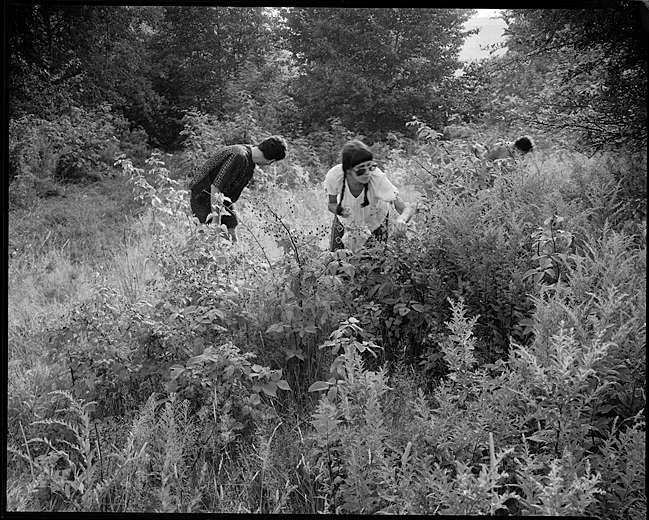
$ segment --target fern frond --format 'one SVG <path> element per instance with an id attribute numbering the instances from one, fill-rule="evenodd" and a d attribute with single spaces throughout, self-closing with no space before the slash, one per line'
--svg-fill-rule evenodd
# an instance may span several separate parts
<path id="1" fill-rule="evenodd" d="M 74 451 L 80 455 L 85 459 L 84 453 L 82 448 L 78 445 L 72 443 L 64 439 L 55 439 L 55 442 L 59 443 L 70 448 Z"/>
<path id="2" fill-rule="evenodd" d="M 35 443 L 43 443 L 47 445 L 55 451 L 59 451 L 58 449 L 54 447 L 50 440 L 50 439 L 42 437 L 34 437 L 26 441 L 28 444 Z"/>
<path id="3" fill-rule="evenodd" d="M 41 420 L 33 421 L 30 425 L 43 425 L 47 426 L 56 425 L 61 426 L 66 428 L 72 432 L 78 435 L 77 430 L 78 427 L 70 422 L 60 419 L 45 418 Z"/>
<path id="4" fill-rule="evenodd" d="M 10 454 L 11 453 L 24 460 L 28 463 L 31 464 L 32 462 L 31 458 L 19 450 L 8 445 L 7 450 Z"/>
<path id="5" fill-rule="evenodd" d="M 48 395 L 56 395 L 64 397 L 71 402 L 75 402 L 75 399 L 69 390 L 58 389 L 48 392 Z"/>

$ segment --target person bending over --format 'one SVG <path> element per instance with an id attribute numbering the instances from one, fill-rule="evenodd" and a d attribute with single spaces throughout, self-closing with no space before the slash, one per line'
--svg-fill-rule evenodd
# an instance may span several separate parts
<path id="1" fill-rule="evenodd" d="M 527 136 L 522 136 L 512 142 L 498 143 L 488 148 L 483 145 L 475 143 L 471 146 L 472 151 L 477 157 L 491 161 L 502 159 L 519 157 L 533 151 L 534 147 L 534 143 L 531 137 Z"/>
<path id="2" fill-rule="evenodd" d="M 410 219 L 415 212 L 415 208 L 403 202 L 396 187 L 389 181 L 385 173 L 381 171 L 373 160 L 373 154 L 365 144 L 358 140 L 351 140 L 342 147 L 342 162 L 331 168 L 325 176 L 324 185 L 328 198 L 328 210 L 334 214 L 330 246 L 331 252 L 344 247 L 356 252 L 371 236 L 374 240 L 387 241 L 389 212 L 392 205 L 400 215 L 394 222 L 397 232 L 404 232 Z"/>
<path id="3" fill-rule="evenodd" d="M 243 189 L 251 181 L 256 165 L 269 165 L 286 157 L 286 143 L 281 136 L 272 136 L 255 145 L 239 144 L 225 146 L 220 149 L 204 163 L 189 186 L 190 192 L 190 204 L 193 215 L 197 217 L 200 223 L 209 223 L 207 217 L 214 212 L 211 203 L 212 192 L 223 194 L 228 199 L 224 199 L 224 206 L 228 213 L 220 216 L 220 223 L 225 225 L 233 242 L 237 240 L 236 229 L 238 222 L 233 205 L 238 199 Z"/>

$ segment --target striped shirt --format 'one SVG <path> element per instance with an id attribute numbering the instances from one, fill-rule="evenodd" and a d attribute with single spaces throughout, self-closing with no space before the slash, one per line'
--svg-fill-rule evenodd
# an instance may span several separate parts
<path id="1" fill-rule="evenodd" d="M 252 178 L 255 167 L 252 157 L 252 151 L 250 145 L 233 145 L 224 147 L 206 161 L 198 170 L 194 179 L 188 186 L 193 193 L 205 192 L 210 194 L 212 184 L 234 203 L 239 197 L 243 189 Z"/>

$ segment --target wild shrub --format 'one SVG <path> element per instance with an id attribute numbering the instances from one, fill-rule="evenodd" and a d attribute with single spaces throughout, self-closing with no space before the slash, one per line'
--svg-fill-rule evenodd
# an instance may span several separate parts
<path id="1" fill-rule="evenodd" d="M 444 302 L 444 280 L 435 266 L 428 263 L 428 255 L 418 241 L 405 238 L 387 244 L 370 247 L 344 262 L 340 269 L 354 275 L 345 280 L 346 291 L 349 295 L 347 310 L 357 315 L 363 327 L 381 338 L 384 349 L 380 356 L 381 360 L 411 362 L 424 352 L 431 335 L 445 316 L 441 306 Z"/>
<path id="2" fill-rule="evenodd" d="M 499 178 L 489 190 L 462 188 L 462 192 L 453 193 L 450 188 L 442 188 L 438 195 L 423 203 L 421 213 L 414 219 L 412 236 L 395 240 L 353 262 L 358 271 L 357 282 L 359 302 L 368 302 L 366 326 L 373 321 L 372 330 L 382 330 L 386 354 L 401 352 L 412 361 L 423 355 L 439 353 L 439 344 L 434 336 L 444 333 L 443 322 L 450 317 L 444 306 L 447 297 L 463 297 L 471 312 L 479 315 L 476 331 L 480 343 L 477 354 L 480 359 L 488 362 L 506 356 L 509 336 L 519 334 L 519 323 L 530 314 L 531 306 L 526 297 L 529 286 L 521 276 L 530 266 L 532 256 L 529 236 L 533 222 L 522 220 L 512 210 L 511 185 Z M 372 308 L 382 309 L 372 316 Z"/>
<path id="3" fill-rule="evenodd" d="M 159 155 L 154 155 L 148 160 L 146 169 L 135 168 L 126 158 L 119 162 L 133 186 L 135 196 L 150 208 L 154 217 L 155 254 L 160 267 L 161 279 L 157 284 L 157 303 L 150 315 L 156 336 L 163 344 L 163 350 L 183 344 L 183 339 L 192 336 L 192 342 L 180 351 L 197 355 L 210 344 L 227 340 L 237 343 L 243 342 L 260 355 L 260 359 L 277 367 L 284 367 L 291 384 L 305 385 L 306 378 L 296 375 L 302 370 L 319 366 L 308 353 L 315 348 L 317 335 L 327 334 L 332 315 L 333 300 L 326 293 L 332 282 L 320 260 L 309 259 L 308 251 L 317 252 L 314 237 L 288 226 L 285 219 L 266 203 L 268 213 L 274 217 L 268 225 L 284 244 L 291 256 L 271 262 L 261 247 L 265 262 L 259 256 L 250 254 L 250 244 L 245 252 L 222 237 L 217 226 L 209 226 L 198 232 L 185 217 L 185 228 L 190 234 L 182 237 L 172 220 L 184 217 L 187 207 L 185 192 L 172 180 Z M 305 367 L 299 367 L 306 358 Z M 173 233 L 164 232 L 173 229 Z"/>
<path id="4" fill-rule="evenodd" d="M 644 419 L 640 414 L 624 424 L 614 421 L 594 459 L 594 465 L 602 476 L 601 487 L 602 494 L 597 502 L 591 506 L 591 511 L 599 516 L 609 518 L 641 518 L 646 515 L 646 488 L 645 471 L 646 449 L 646 428 Z"/>
<path id="5" fill-rule="evenodd" d="M 517 472 L 518 484 L 522 496 L 520 500 L 522 514 L 533 515 L 562 516 L 567 515 L 583 515 L 596 502 L 596 498 L 601 492 L 598 486 L 601 479 L 599 474 L 592 474 L 589 461 L 579 462 L 572 456 L 570 452 L 566 451 L 561 458 L 555 458 L 548 462 L 543 458 L 531 456 L 526 452 L 519 458 L 514 459 L 521 466 Z"/>
<path id="6" fill-rule="evenodd" d="M 332 340 L 322 346 L 332 348 L 337 356 L 331 366 L 332 377 L 328 381 L 317 382 L 310 386 L 310 391 L 328 391 L 321 399 L 312 418 L 314 446 L 312 454 L 317 473 L 316 477 L 322 496 L 322 511 L 333 513 L 375 513 L 381 504 L 379 495 L 378 474 L 385 452 L 384 439 L 388 436 L 384 426 L 380 399 L 387 390 L 386 373 L 365 371 L 362 356 L 365 351 L 373 355 L 378 346 L 368 341 L 357 341 L 356 336 L 360 330 L 355 319 L 350 318 L 331 334 Z"/>
<path id="7" fill-rule="evenodd" d="M 23 429 L 23 442 L 19 449 L 10 447 L 9 451 L 28 463 L 32 479 L 28 491 L 34 508 L 38 510 L 82 510 L 87 503 L 83 498 L 92 496 L 100 482 L 101 462 L 98 450 L 91 440 L 91 409 L 94 403 L 77 400 L 66 391 L 55 391 L 50 394 L 62 400 L 55 403 L 53 416 L 31 422 L 29 431 L 36 435 L 28 440 Z"/>
<path id="8" fill-rule="evenodd" d="M 272 266 L 282 274 L 277 278 L 270 280 L 263 293 L 263 300 L 255 304 L 252 299 L 246 325 L 252 331 L 256 330 L 263 341 L 259 354 L 273 363 L 285 367 L 290 381 L 296 386 L 296 391 L 301 392 L 305 390 L 310 380 L 321 375 L 327 365 L 326 352 L 318 351 L 317 346 L 328 334 L 341 314 L 342 303 L 340 295 L 335 291 L 337 284 L 342 283 L 338 274 L 329 270 L 328 253 L 320 253 L 315 256 L 304 259 L 303 264 L 278 262 Z"/>
<path id="9" fill-rule="evenodd" d="M 532 258 L 537 262 L 536 266 L 525 273 L 522 278 L 532 278 L 535 284 L 557 284 L 565 278 L 568 265 L 573 259 L 572 251 L 574 236 L 568 231 L 561 229 L 561 223 L 564 219 L 560 216 L 554 215 L 544 221 L 532 235 L 534 241 L 532 246 L 536 253 Z"/>
<path id="10" fill-rule="evenodd" d="M 31 115 L 25 115 L 17 119 L 12 119 L 9 124 L 9 146 L 16 174 L 10 192 L 12 202 L 20 206 L 28 204 L 39 193 L 38 184 L 44 179 L 74 180 L 99 179 L 112 174 L 112 165 L 122 146 L 121 138 L 124 138 L 124 148 L 130 152 L 143 152 L 146 146 L 145 135 L 130 130 L 127 121 L 121 116 L 113 112 L 110 105 L 106 104 L 94 110 L 72 107 L 67 114 L 54 116 L 50 119 L 44 119 Z"/>
<path id="11" fill-rule="evenodd" d="M 341 315 L 342 295 L 335 289 L 342 284 L 341 275 L 329 253 L 322 251 L 318 243 L 322 237 L 310 227 L 311 222 L 298 222 L 294 217 L 298 210 L 310 215 L 307 209 L 300 208 L 291 200 L 281 204 L 255 194 L 242 210 L 240 232 L 245 240 L 234 246 L 219 236 L 218 228 L 212 226 L 183 240 L 179 247 L 166 247 L 159 252 L 168 291 L 164 298 L 177 328 L 194 319 L 193 330 L 205 335 L 207 341 L 214 337 L 231 339 L 235 344 L 245 344 L 249 350 L 256 353 L 260 362 L 284 369 L 291 386 L 301 390 L 327 366 L 316 346 L 329 334 Z M 278 191 L 277 196 L 285 197 L 285 193 Z"/>
<path id="12" fill-rule="evenodd" d="M 121 135 L 131 136 L 127 122 L 119 115 L 112 112 L 110 105 L 103 105 L 95 110 L 72 107 L 69 113 L 50 120 L 42 119 L 29 115 L 10 121 L 10 148 L 14 150 L 21 167 L 21 171 L 39 177 L 45 177 L 53 174 L 58 157 L 64 153 L 71 153 L 92 170 L 99 170 L 98 173 L 105 173 L 119 152 Z"/>
<path id="13" fill-rule="evenodd" d="M 493 489 L 501 476 L 498 472 L 492 477 L 486 468 L 478 479 L 459 461 L 457 478 L 450 480 L 439 464 L 440 460 L 422 446 L 418 438 L 426 429 L 410 428 L 413 438 L 401 440 L 398 445 L 392 443 L 399 437 L 404 423 L 386 421 L 387 376 L 384 371 L 372 372 L 364 370 L 363 356 L 366 352 L 374 354 L 379 348 L 370 341 L 364 340 L 356 319 L 350 319 L 340 325 L 323 348 L 331 348 L 339 354 L 332 364 L 332 377 L 327 381 L 316 382 L 311 386 L 311 391 L 326 391 L 313 415 L 314 462 L 317 482 L 322 495 L 320 503 L 323 511 L 344 512 L 430 513 L 443 511 L 458 514 L 467 514 L 471 512 L 495 512 L 507 498 L 507 494 L 500 496 Z M 392 412 L 403 420 L 406 411 Z M 479 489 L 484 490 L 484 499 L 474 492 Z M 477 504 L 482 500 L 486 501 L 486 510 Z"/>
<path id="14" fill-rule="evenodd" d="M 154 391 L 163 391 L 161 378 L 171 364 L 186 355 L 183 349 L 173 350 L 158 340 L 155 333 L 155 324 L 151 322 L 152 327 L 146 325 L 147 307 L 141 304 L 131 306 L 117 304 L 111 294 L 100 293 L 94 298 L 82 303 L 61 319 L 61 327 L 51 332 L 47 352 L 48 358 L 62 368 L 67 375 L 69 388 L 78 397 L 97 401 L 97 414 L 101 416 L 125 414 L 136 409 Z"/>
<path id="15" fill-rule="evenodd" d="M 208 347 L 200 354 L 189 359 L 182 365 L 175 365 L 171 367 L 170 381 L 167 387 L 169 391 L 178 393 L 179 397 L 188 401 L 191 405 L 193 411 L 199 414 L 210 412 L 212 407 L 226 413 L 230 412 L 239 419 L 251 416 L 254 407 L 261 403 L 261 395 L 277 397 L 277 390 L 291 390 L 286 381 L 282 377 L 282 370 L 272 370 L 267 367 L 251 363 L 250 359 L 256 357 L 251 353 L 241 354 L 238 348 L 229 342 L 218 347 Z M 243 429 L 243 425 L 239 422 L 236 429 Z"/>
<path id="16" fill-rule="evenodd" d="M 527 401 L 526 406 L 532 406 L 528 413 L 536 422 L 529 425 L 536 431 L 526 439 L 536 441 L 540 450 L 548 450 L 558 457 L 567 448 L 576 458 L 581 458 L 586 450 L 593 449 L 593 440 L 590 423 L 592 406 L 600 396 L 606 385 L 596 381 L 596 363 L 605 356 L 608 345 L 597 337 L 592 338 L 589 344 L 577 343 L 574 334 L 561 328 L 543 348 L 537 342 L 531 349 L 516 344 L 515 350 L 510 359 L 511 367 L 523 376 L 524 385 L 515 389 Z"/>
<path id="17" fill-rule="evenodd" d="M 631 234 L 641 231 L 639 224 L 646 221 L 646 155 L 640 152 L 626 154 L 609 152 L 596 154 L 589 157 L 574 152 L 561 161 L 554 157 L 547 159 L 552 168 L 568 169 L 569 175 L 556 185 L 566 202 L 581 208 L 586 218 L 579 219 L 577 228 L 587 234 L 592 234 L 609 227 L 616 231 Z"/>
<path id="18" fill-rule="evenodd" d="M 168 310 L 158 299 L 155 306 L 148 301 L 147 280 L 137 280 L 137 270 L 118 281 L 122 284 L 121 293 L 106 286 L 95 296 L 71 311 L 63 320 L 63 326 L 53 332 L 49 350 L 54 360 L 69 371 L 71 388 L 81 396 L 94 398 L 98 402 L 101 415 L 122 413 L 135 409 L 153 392 L 163 390 L 161 375 L 168 371 L 171 364 L 190 357 L 191 350 L 186 341 L 187 329 L 176 330 L 167 322 Z M 178 183 L 170 178 L 159 153 L 154 153 L 146 162 L 145 168 L 136 168 L 129 159 L 122 158 L 117 161 L 133 191 L 133 197 L 144 206 L 141 211 L 149 210 L 152 218 L 148 227 L 154 242 L 154 248 L 161 243 L 160 237 L 170 222 L 186 210 L 185 192 L 177 189 Z"/>
<path id="19" fill-rule="evenodd" d="M 185 511 L 229 509 L 233 504 L 214 504 L 209 492 L 229 482 L 227 474 L 209 482 L 209 467 L 225 465 L 231 473 L 246 463 L 246 455 L 263 431 L 257 429 L 276 417 L 266 396 L 276 397 L 278 389 L 290 390 L 280 372 L 248 362 L 251 355 L 243 355 L 231 344 L 216 349 L 208 348 L 202 354 L 157 375 L 168 386 L 136 404 L 129 414 L 136 411 L 130 433 L 119 448 L 114 445 L 115 439 L 99 433 L 93 424 L 96 413 L 89 409 L 97 403 L 88 403 L 65 392 L 53 392 L 67 399 L 68 404 L 62 407 L 56 402 L 42 409 L 43 419 L 32 421 L 14 442 L 11 452 L 27 464 L 32 476 L 29 486 L 34 486 L 30 507 L 40 510 L 140 511 L 144 510 Z M 270 508 L 284 507 L 292 488 L 287 486 L 284 497 Z M 259 511 L 268 509 L 268 503 Z M 249 510 L 256 509 L 252 502 Z"/>
<path id="20" fill-rule="evenodd" d="M 398 245 L 404 251 L 405 271 L 421 272 L 423 265 L 428 270 L 427 283 L 442 302 L 448 297 L 463 297 L 471 313 L 479 315 L 475 333 L 479 339 L 478 356 L 485 361 L 506 357 L 510 335 L 520 342 L 529 341 L 529 324 L 533 303 L 527 295 L 538 283 L 551 284 L 568 275 L 567 267 L 574 259 L 575 248 L 587 242 L 608 221 L 617 228 L 629 216 L 630 202 L 623 203 L 616 194 L 621 189 L 600 162 L 557 164 L 532 158 L 517 162 L 506 161 L 488 165 L 459 154 L 445 160 L 439 143 L 433 141 L 427 150 L 422 148 L 418 157 L 407 160 L 396 158 L 391 165 L 403 178 L 403 182 L 412 182 L 428 195 L 412 225 L 419 245 L 405 240 Z M 401 328 L 400 337 L 407 330 L 417 331 L 419 341 L 409 343 L 423 345 L 422 352 L 431 368 L 438 365 L 439 347 L 434 335 L 444 333 L 441 324 L 449 316 L 442 313 L 431 320 L 427 331 L 424 327 Z M 643 230 L 635 227 L 635 243 L 642 243 Z M 569 176 L 560 174 L 560 168 L 571 167 Z M 420 338 L 428 338 L 432 345 L 424 345 Z M 390 251 L 389 258 L 398 257 L 399 252 Z M 386 352 L 397 350 L 385 343 Z M 401 284 L 397 287 L 411 287 L 410 283 Z M 377 262 L 386 264 L 385 257 Z M 386 324 L 388 316 L 381 314 Z"/>
<path id="21" fill-rule="evenodd" d="M 145 209 L 152 208 L 153 221 L 152 225 L 163 231 L 167 226 L 164 220 L 171 220 L 164 216 L 177 217 L 187 212 L 188 200 L 187 191 L 180 188 L 180 182 L 172 179 L 159 150 L 155 150 L 145 162 L 145 168 L 139 168 L 133 165 L 132 161 L 122 154 L 117 158 L 115 165 L 121 169 L 121 173 L 131 185 L 134 199 L 143 204 Z"/>
<path id="22" fill-rule="evenodd" d="M 456 438 L 466 439 L 473 426 L 481 424 L 493 432 L 496 442 L 515 447 L 514 460 L 525 461 L 516 471 L 515 485 L 521 490 L 520 511 L 526 514 L 541 510 L 545 514 L 575 514 L 596 506 L 601 487 L 611 485 L 604 474 L 597 477 L 599 454 L 602 445 L 597 433 L 599 426 L 596 416 L 597 405 L 608 390 L 611 381 L 598 370 L 613 345 L 596 333 L 578 340 L 575 332 L 563 328 L 550 338 L 538 339 L 529 348 L 514 344 L 507 363 L 501 369 L 487 367 L 490 372 L 496 369 L 495 376 L 477 369 L 469 379 L 461 378 L 462 372 L 456 372 L 453 384 L 464 383 L 459 387 L 448 388 L 444 383 L 434 392 L 435 400 L 442 405 L 439 409 L 462 423 Z M 465 407 L 473 400 L 463 396 L 469 388 L 484 400 L 486 391 L 498 398 L 488 404 L 479 401 L 475 411 L 488 417 L 478 418 Z M 442 435 L 448 436 L 450 423 L 440 421 L 440 415 L 433 413 L 429 424 Z M 551 471 L 542 479 L 545 490 L 537 496 L 538 479 L 532 476 L 547 471 L 548 463 Z M 453 458 L 458 456 L 457 444 L 451 451 Z M 517 439 L 514 432 L 524 436 Z M 471 345 L 465 341 L 465 349 Z"/>
<path id="23" fill-rule="evenodd" d="M 646 340 L 646 257 L 646 246 L 637 247 L 631 237 L 609 230 L 598 238 L 601 232 L 588 238 L 586 244 L 573 255 L 571 263 L 566 265 L 566 283 L 558 283 L 548 287 L 540 287 L 533 299 L 536 310 L 532 320 L 536 348 L 544 349 L 557 330 L 557 324 L 563 322 L 572 329 L 580 342 L 587 342 L 598 337 L 609 346 L 606 354 L 595 368 L 599 376 L 608 381 L 608 385 L 599 398 L 593 410 L 595 426 L 603 431 L 607 431 L 611 420 L 617 415 L 624 419 L 634 415 L 645 406 L 645 398 L 641 390 L 646 377 L 644 361 L 646 357 L 643 345 Z"/>
<path id="24" fill-rule="evenodd" d="M 313 383 L 311 390 L 325 392 L 313 416 L 313 467 L 321 494 L 320 511 L 363 512 L 474 514 L 582 514 L 596 506 L 601 487 L 608 484 L 594 468 L 593 445 L 588 438 L 591 405 L 607 385 L 596 378 L 595 365 L 604 357 L 607 346 L 596 339 L 590 344 L 577 345 L 574 336 L 567 331 L 553 337 L 547 357 L 539 357 L 529 349 L 515 344 L 508 360 L 480 368 L 473 354 L 477 343 L 471 329 L 477 320 L 467 317 L 463 302 L 450 301 L 452 317 L 446 324 L 450 331 L 442 350 L 450 371 L 429 398 L 420 390 L 399 413 L 404 420 L 408 409 L 415 411 L 412 418 L 400 423 L 385 419 L 390 415 L 384 407 L 389 400 L 385 372 L 367 372 L 362 357 L 377 349 L 375 344 L 364 340 L 356 319 L 345 321 L 323 346 L 337 351 L 330 380 Z M 630 470 L 630 479 L 637 478 L 637 472 Z"/>
<path id="25" fill-rule="evenodd" d="M 529 262 L 528 234 L 533 222 L 517 219 L 511 211 L 511 205 L 506 202 L 511 195 L 511 186 L 504 181 L 497 181 L 492 189 L 480 191 L 473 197 L 433 209 L 437 223 L 429 246 L 433 252 L 431 260 L 446 279 L 446 283 L 450 290 L 447 296 L 463 297 L 471 313 L 479 315 L 475 333 L 483 344 L 479 353 L 484 360 L 491 361 L 506 354 L 509 334 L 516 334 L 516 326 L 529 314 L 530 306 L 526 299 L 527 287 L 521 276 Z"/>

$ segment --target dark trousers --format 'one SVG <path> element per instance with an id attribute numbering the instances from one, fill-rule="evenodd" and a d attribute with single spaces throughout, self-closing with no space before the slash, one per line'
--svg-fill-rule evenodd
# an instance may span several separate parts
<path id="1" fill-rule="evenodd" d="M 195 192 L 192 189 L 190 197 L 190 206 L 193 214 L 198 218 L 200 223 L 207 223 L 207 216 L 212 212 L 211 199 L 211 194 L 203 190 Z M 221 215 L 220 222 L 221 224 L 225 224 L 227 228 L 234 228 L 239 224 L 234 209 L 233 204 L 227 201 L 224 201 L 224 206 L 231 215 Z"/>
<path id="2" fill-rule="evenodd" d="M 332 226 L 330 241 L 330 251 L 334 251 L 338 249 L 342 249 L 344 247 L 342 239 L 345 232 L 344 226 L 341 221 L 337 216 L 334 216 Z M 387 242 L 388 234 L 388 218 L 386 217 L 385 221 L 376 229 L 372 231 L 372 236 L 367 240 L 370 245 L 372 240 L 376 240 L 380 242 Z"/>

